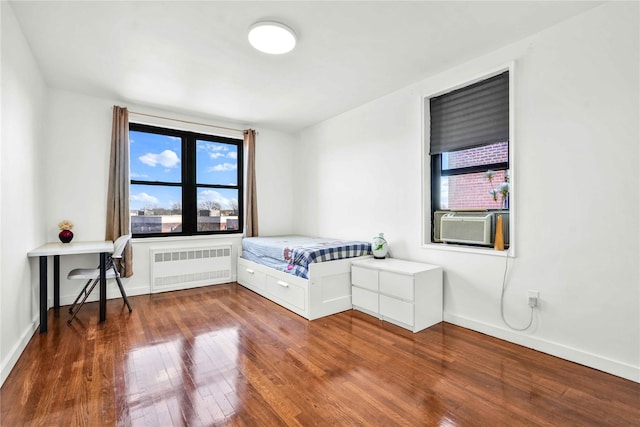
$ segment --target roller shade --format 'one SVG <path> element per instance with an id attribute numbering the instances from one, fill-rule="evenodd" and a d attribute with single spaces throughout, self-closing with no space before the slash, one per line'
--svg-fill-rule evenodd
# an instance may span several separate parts
<path id="1" fill-rule="evenodd" d="M 501 74 L 460 89 L 430 99 L 430 155 L 465 149 L 509 140 L 509 72 L 507 71 Z"/>

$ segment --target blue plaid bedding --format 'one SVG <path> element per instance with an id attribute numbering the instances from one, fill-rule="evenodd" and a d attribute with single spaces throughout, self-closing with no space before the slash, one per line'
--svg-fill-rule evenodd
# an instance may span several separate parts
<path id="1" fill-rule="evenodd" d="M 371 244 L 367 242 L 299 236 L 278 236 L 280 237 L 248 238 L 243 239 L 243 257 L 259 263 L 261 258 L 265 260 L 264 264 L 272 266 L 279 265 L 278 269 L 303 278 L 308 278 L 308 268 L 311 263 L 315 263 L 362 256 L 371 254 Z"/>

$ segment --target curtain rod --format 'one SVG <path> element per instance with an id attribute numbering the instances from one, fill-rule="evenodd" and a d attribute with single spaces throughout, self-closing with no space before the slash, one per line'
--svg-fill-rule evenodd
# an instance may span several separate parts
<path id="1" fill-rule="evenodd" d="M 227 130 L 239 132 L 244 133 L 246 129 L 239 129 L 227 127 L 213 125 L 202 123 L 197 122 L 178 119 L 155 115 L 137 112 L 133 111 L 129 111 L 129 114 L 131 114 L 150 117 L 168 120 L 185 123 L 198 125 Z"/>

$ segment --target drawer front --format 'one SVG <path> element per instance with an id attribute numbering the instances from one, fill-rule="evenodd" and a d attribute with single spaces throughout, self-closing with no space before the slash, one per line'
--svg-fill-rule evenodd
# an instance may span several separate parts
<path id="1" fill-rule="evenodd" d="M 266 288 L 266 275 L 264 272 L 258 271 L 243 263 L 239 261 L 238 266 L 238 282 L 249 285 L 264 291 Z"/>
<path id="2" fill-rule="evenodd" d="M 412 276 L 399 274 L 385 271 L 380 271 L 380 293 L 402 299 L 408 301 L 414 301 L 414 277 Z"/>
<path id="3" fill-rule="evenodd" d="M 352 305 L 361 308 L 368 310 L 375 313 L 379 313 L 378 306 L 378 293 L 356 287 L 352 287 Z"/>
<path id="4" fill-rule="evenodd" d="M 352 284 L 357 286 L 363 288 L 369 289 L 378 292 L 378 271 L 360 267 L 356 266 L 352 266 L 351 272 L 351 276 Z"/>
<path id="5" fill-rule="evenodd" d="M 395 320 L 412 327 L 414 326 L 414 307 L 413 303 L 403 301 L 388 297 L 384 295 L 380 295 L 379 305 L 380 303 L 380 313 L 383 318 L 387 318 Z"/>
<path id="6" fill-rule="evenodd" d="M 290 304 L 302 310 L 306 310 L 306 304 L 305 289 L 304 289 L 285 280 L 277 279 L 271 276 L 267 276 L 267 290 L 270 294 L 286 303 Z"/>

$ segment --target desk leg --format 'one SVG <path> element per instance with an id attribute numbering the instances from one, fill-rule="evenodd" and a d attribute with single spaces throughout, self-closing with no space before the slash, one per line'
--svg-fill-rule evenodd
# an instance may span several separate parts
<path id="1" fill-rule="evenodd" d="M 39 256 L 39 262 L 40 300 L 40 333 L 46 333 L 48 329 L 47 316 L 47 256 Z"/>
<path id="2" fill-rule="evenodd" d="M 54 255 L 54 285 L 54 309 L 59 309 L 60 305 L 60 255 Z"/>
<path id="3" fill-rule="evenodd" d="M 99 308 L 100 322 L 104 322 L 106 319 L 106 253 L 100 253 L 100 287 Z"/>

